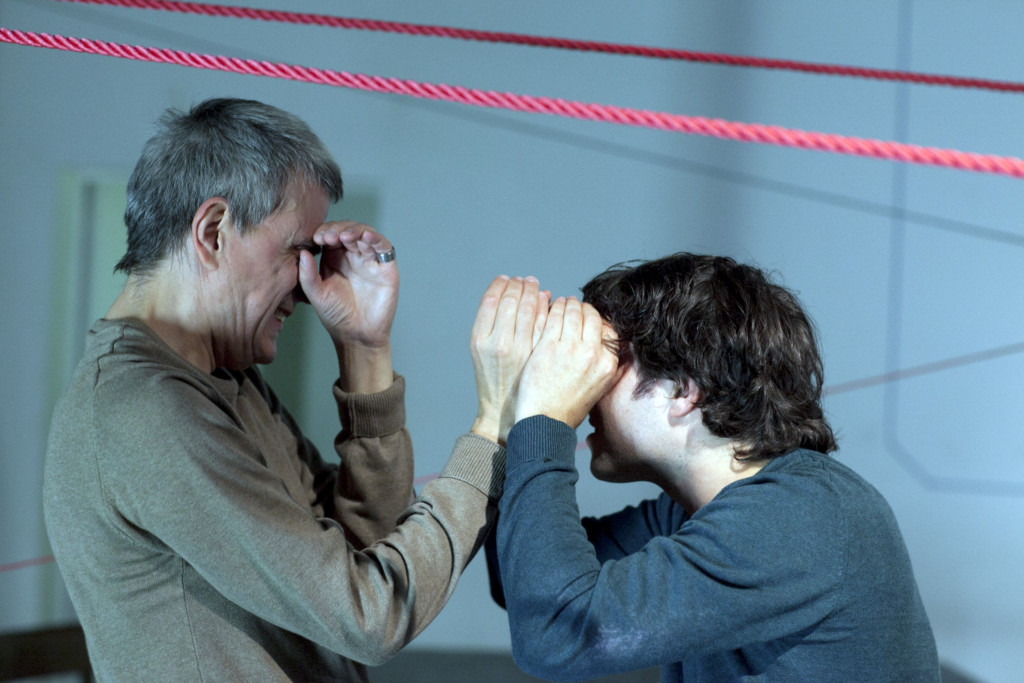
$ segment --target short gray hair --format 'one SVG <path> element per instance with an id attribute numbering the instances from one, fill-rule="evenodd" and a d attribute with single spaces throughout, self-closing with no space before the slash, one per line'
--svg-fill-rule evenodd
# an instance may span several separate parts
<path id="1" fill-rule="evenodd" d="M 114 268 L 127 274 L 146 274 L 159 262 L 185 244 L 195 211 L 208 199 L 219 195 L 227 200 L 239 229 L 244 232 L 259 224 L 283 203 L 289 184 L 296 179 L 321 187 L 333 203 L 342 197 L 342 180 L 339 168 L 324 145 L 305 122 L 290 113 L 257 101 L 219 98 L 204 101 L 187 112 L 170 109 L 160 118 L 157 133 L 148 140 L 129 180 L 124 220 L 127 230 L 127 251 Z"/>

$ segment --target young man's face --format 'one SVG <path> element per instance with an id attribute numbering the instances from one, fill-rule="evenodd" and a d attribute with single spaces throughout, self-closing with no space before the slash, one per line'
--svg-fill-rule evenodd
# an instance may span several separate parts
<path id="1" fill-rule="evenodd" d="M 269 363 L 276 357 L 276 341 L 284 321 L 293 311 L 297 302 L 298 260 L 301 249 L 314 250 L 313 235 L 323 223 L 329 204 L 326 194 L 320 189 L 293 183 L 282 206 L 246 235 L 235 239 L 231 255 L 229 281 L 232 320 L 226 321 L 228 333 L 220 340 L 221 352 L 217 364 L 238 369 L 257 363 Z"/>
<path id="2" fill-rule="evenodd" d="M 657 481 L 655 469 L 663 432 L 669 425 L 668 409 L 671 396 L 668 392 L 669 383 L 659 381 L 646 393 L 634 398 L 634 392 L 639 382 L 634 364 L 630 362 L 624 367 L 620 367 L 620 375 L 610 389 L 591 410 L 589 421 L 595 432 L 586 438 L 591 452 L 591 472 L 599 479 L 612 482 Z"/>

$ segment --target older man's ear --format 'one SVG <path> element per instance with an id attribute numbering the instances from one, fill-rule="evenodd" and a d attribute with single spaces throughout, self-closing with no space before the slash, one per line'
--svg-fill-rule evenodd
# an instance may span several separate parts
<path id="1" fill-rule="evenodd" d="M 225 229 L 230 228 L 234 230 L 233 221 L 227 200 L 222 197 L 212 197 L 203 202 L 194 214 L 191 225 L 190 242 L 193 251 L 202 267 L 208 270 L 215 270 L 219 267 L 223 253 L 224 240 L 230 238 Z"/>

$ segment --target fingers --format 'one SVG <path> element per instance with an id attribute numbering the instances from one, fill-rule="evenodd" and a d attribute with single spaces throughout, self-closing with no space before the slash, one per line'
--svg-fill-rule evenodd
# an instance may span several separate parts
<path id="1" fill-rule="evenodd" d="M 542 338 L 555 341 L 565 338 L 581 340 L 590 344 L 602 342 L 614 343 L 615 333 L 590 304 L 583 303 L 576 297 L 559 297 L 552 301 L 550 291 L 540 291 L 536 278 L 511 278 L 501 274 L 491 282 L 481 299 L 471 334 L 474 339 L 488 338 L 498 329 L 511 334 L 513 340 L 520 344 L 529 340 L 532 349 Z"/>
<path id="2" fill-rule="evenodd" d="M 547 289 L 539 293 L 537 305 L 538 309 L 533 328 L 532 342 L 532 346 L 536 346 L 543 332 L 548 315 L 551 299 L 551 293 Z"/>
<path id="3" fill-rule="evenodd" d="M 551 305 L 541 338 L 526 365 L 521 379 L 515 412 L 516 421 L 539 413 L 562 421 L 574 428 L 580 424 L 592 407 L 604 393 L 617 372 L 617 355 L 608 348 L 607 340 L 615 338 L 614 330 L 605 323 L 596 309 L 574 297 L 565 298 L 559 297 Z"/>
<path id="4" fill-rule="evenodd" d="M 554 341 L 565 339 L 582 339 L 585 319 L 584 312 L 585 308 L 589 310 L 588 316 L 596 316 L 599 321 L 600 317 L 590 304 L 582 304 L 576 296 L 569 297 L 558 297 L 550 306 L 544 328 L 542 338 Z"/>
<path id="5" fill-rule="evenodd" d="M 356 221 L 344 220 L 325 223 L 314 233 L 313 240 L 327 250 L 334 249 L 344 249 L 349 252 L 368 258 L 376 259 L 377 254 L 388 252 L 393 246 L 388 239 L 369 226 Z"/>
<path id="6" fill-rule="evenodd" d="M 590 304 L 581 302 L 576 296 L 565 298 L 559 297 L 550 305 L 544 329 L 549 339 L 555 340 L 564 339 L 578 339 L 591 344 L 601 342 L 609 333 L 614 340 L 614 332 L 611 327 L 607 325 L 595 308 Z"/>
<path id="7" fill-rule="evenodd" d="M 561 338 L 563 323 L 567 301 L 564 297 L 557 297 L 551 305 L 548 312 L 545 324 L 539 343 L 558 341 Z"/>
<path id="8" fill-rule="evenodd" d="M 547 302 L 550 294 L 539 292 L 539 283 L 535 277 L 529 276 L 522 280 L 522 287 L 516 311 L 515 324 L 513 335 L 516 345 L 532 349 L 543 326 L 547 313 Z M 540 319 L 540 327 L 537 326 Z"/>
<path id="9" fill-rule="evenodd" d="M 356 239 L 365 231 L 370 229 L 369 226 L 353 221 L 335 221 L 322 224 L 313 235 L 313 240 L 315 243 L 323 246 L 334 247 L 342 246 L 346 240 L 351 241 L 352 237 L 356 235 Z"/>
<path id="10" fill-rule="evenodd" d="M 376 258 L 377 254 L 385 253 L 392 248 L 391 243 L 384 236 L 370 228 L 357 224 L 359 226 L 341 232 L 339 236 L 342 243 L 349 251 L 357 252 L 362 256 Z"/>
<path id="11" fill-rule="evenodd" d="M 582 305 L 578 298 L 574 296 L 567 299 L 563 323 L 562 334 L 562 338 L 574 339 L 578 339 L 582 336 L 581 332 L 583 324 L 583 312 Z"/>
<path id="12" fill-rule="evenodd" d="M 471 333 L 474 338 L 486 338 L 499 331 L 518 344 L 528 343 L 532 347 L 543 326 L 547 313 L 548 292 L 540 293 L 537 279 L 531 276 L 524 278 L 501 275 L 493 280 L 482 297 Z"/>
<path id="13" fill-rule="evenodd" d="M 513 423 L 516 389 L 520 374 L 532 349 L 539 310 L 542 306 L 546 309 L 547 295 L 540 293 L 536 278 L 509 277 L 502 275 L 493 280 L 482 297 L 470 338 L 470 348 L 476 380 L 479 408 L 472 432 L 501 443 Z"/>
<path id="14" fill-rule="evenodd" d="M 595 308 L 591 304 L 584 303 L 581 310 L 582 322 L 582 337 L 585 342 L 592 344 L 598 344 L 604 342 L 605 330 L 605 322 Z"/>
<path id="15" fill-rule="evenodd" d="M 487 337 L 492 332 L 499 302 L 510 280 L 507 275 L 499 275 L 493 280 L 485 291 L 481 299 L 471 333 L 473 338 Z"/>
<path id="16" fill-rule="evenodd" d="M 495 318 L 494 326 L 495 330 L 500 329 L 515 337 L 515 325 L 525 286 L 524 280 L 519 277 L 513 277 L 509 281 L 500 298 Z"/>

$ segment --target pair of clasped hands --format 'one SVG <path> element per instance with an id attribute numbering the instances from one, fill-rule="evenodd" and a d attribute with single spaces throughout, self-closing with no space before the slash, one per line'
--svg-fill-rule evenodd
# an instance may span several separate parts
<path id="1" fill-rule="evenodd" d="M 521 419 L 542 414 L 565 423 L 575 429 L 614 382 L 619 372 L 617 355 L 614 351 L 615 333 L 592 306 L 572 297 L 559 297 L 551 301 L 550 292 L 540 290 L 536 278 L 508 277 L 503 275 L 494 279 L 483 295 L 471 333 L 470 346 L 475 370 L 479 410 L 472 432 L 503 444 L 513 424 Z"/>

